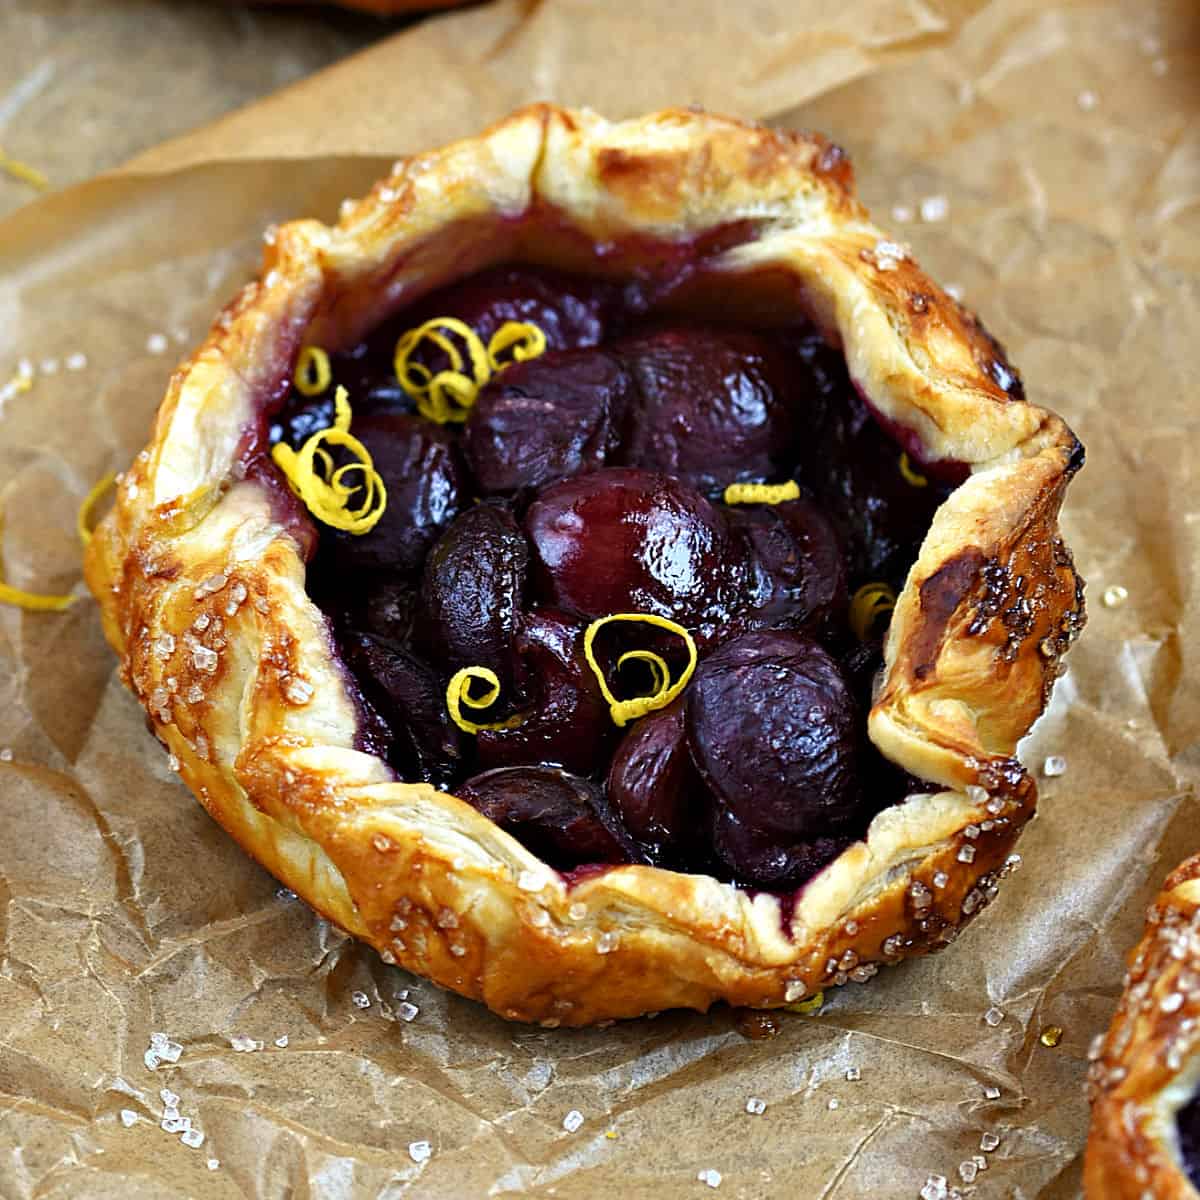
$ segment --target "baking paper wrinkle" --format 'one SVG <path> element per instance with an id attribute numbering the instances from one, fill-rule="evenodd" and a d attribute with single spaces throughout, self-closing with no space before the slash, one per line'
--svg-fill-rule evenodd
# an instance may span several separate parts
<path id="1" fill-rule="evenodd" d="M 259 260 L 261 229 L 294 214 L 333 216 L 398 157 L 464 134 L 543 94 L 614 116 L 690 101 L 790 128 L 820 128 L 848 147 L 875 218 L 979 310 L 1022 368 L 1030 395 L 1062 412 L 1089 448 L 1089 464 L 1068 495 L 1063 531 L 1089 584 L 1090 629 L 1070 657 L 1070 683 L 1023 749 L 1042 791 L 1041 811 L 1017 847 L 1024 861 L 993 906 L 940 956 L 881 972 L 868 986 L 831 990 L 822 1016 L 788 1017 L 774 1042 L 744 1041 L 723 1009 L 572 1033 L 520 1028 L 391 967 L 292 901 L 219 830 L 169 772 L 84 603 L 56 618 L 0 610 L 0 749 L 0 779 L 0 1196 L 228 1197 L 527 1196 L 698 1196 L 700 1169 L 722 1172 L 721 1196 L 915 1197 L 929 1174 L 956 1178 L 988 1129 L 1003 1138 L 972 1194 L 1050 1200 L 1078 1196 L 1087 1044 L 1111 1016 L 1126 953 L 1165 874 L 1199 845 L 1200 699 L 1187 647 L 1199 643 L 1200 515 L 1194 373 L 1200 266 L 1200 141 L 1193 129 L 1200 19 L 1188 5 L 772 1 L 749 4 L 549 0 L 495 4 L 427 22 L 257 106 L 142 156 L 127 170 L 30 205 L 0 224 L 0 381 L 20 360 L 87 354 L 86 370 L 44 375 L 0 411 L 0 489 L 16 484 L 4 545 L 9 576 L 69 585 L 79 577 L 72 494 L 140 449 L 182 343 L 192 345 Z M 61 71 L 8 116 L 63 154 L 88 136 L 59 119 L 75 100 Z M 175 1090 L 207 1140 L 195 1151 L 159 1129 L 161 1087 Z M 141 1059 L 155 1029 L 185 1046 L 178 1064 L 148 1072 Z M 1067 774 L 1045 780 L 1039 766 L 1053 752 L 1068 758 Z M 922 221 L 920 201 L 946 198 L 947 220 Z M 1044 1023 L 1065 1029 L 1054 1051 L 1037 1041 Z M 1100 602 L 1112 583 L 1130 591 L 1122 608 Z M 427 1139 L 431 1161 L 413 1164 L 406 1147 Z M 236 1034 L 262 1040 L 263 1051 L 233 1052 Z M 145 351 L 154 332 L 169 336 L 166 356 Z M 572 1107 L 586 1116 L 575 1136 L 561 1126 Z M 131 1130 L 117 1120 L 123 1106 L 144 1116 Z M 767 1100 L 761 1117 L 744 1112 L 750 1095 Z M 995 1029 L 982 1020 L 992 1004 L 1006 1014 Z M 31 58 L 16 78 L 48 71 Z"/>

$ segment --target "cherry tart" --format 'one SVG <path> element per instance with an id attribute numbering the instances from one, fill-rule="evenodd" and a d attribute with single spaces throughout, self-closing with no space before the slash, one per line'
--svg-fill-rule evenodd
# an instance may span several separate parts
<path id="1" fill-rule="evenodd" d="M 219 316 L 203 346 L 175 373 L 149 445 L 124 475 L 117 506 L 90 543 L 86 572 L 126 678 L 199 801 L 249 852 L 322 913 L 396 962 L 515 1020 L 574 1026 L 676 1006 L 782 1006 L 944 945 L 993 897 L 1037 794 L 1014 749 L 1039 714 L 1083 617 L 1082 586 L 1057 530 L 1058 508 L 1083 451 L 1059 417 L 1028 402 L 999 344 L 868 219 L 836 145 L 688 110 L 614 123 L 540 104 L 473 138 L 404 162 L 334 226 L 300 220 L 268 232 L 262 272 Z"/>
<path id="2" fill-rule="evenodd" d="M 1088 1078 L 1092 1117 L 1085 1163 L 1085 1189 L 1089 1200 L 1195 1200 L 1200 1194 L 1200 855 L 1186 861 L 1170 875 L 1148 913 L 1144 935 L 1131 954 L 1122 997 L 1107 1035 L 1097 1041 Z"/>

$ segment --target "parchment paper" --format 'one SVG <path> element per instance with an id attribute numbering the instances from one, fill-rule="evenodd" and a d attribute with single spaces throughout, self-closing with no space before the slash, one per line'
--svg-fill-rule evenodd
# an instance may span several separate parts
<path id="1" fill-rule="evenodd" d="M 866 199 L 937 277 L 961 289 L 1022 366 L 1031 396 L 1063 413 L 1087 444 L 1090 464 L 1071 490 L 1063 528 L 1090 583 L 1091 624 L 1024 756 L 1031 765 L 1062 754 L 1067 772 L 1042 781 L 1041 814 L 1019 845 L 1024 862 L 992 908 L 943 954 L 836 992 L 818 1017 L 789 1016 L 775 1041 L 744 1040 L 729 1010 L 675 1014 L 577 1033 L 515 1027 L 392 967 L 328 928 L 243 856 L 179 785 L 117 677 L 88 602 L 60 616 L 0 611 L 0 784 L 0 1197 L 684 1197 L 710 1194 L 698 1172 L 720 1172 L 720 1196 L 913 1199 L 938 1174 L 976 1197 L 1075 1197 L 1087 1118 L 1082 1086 L 1089 1040 L 1107 1024 L 1144 908 L 1171 866 L 1200 847 L 1195 788 L 1200 769 L 1198 425 L 1192 378 L 1200 333 L 1200 140 L 1195 119 L 1200 18 L 1191 4 L 810 0 L 684 1 L 514 0 L 426 22 L 308 82 L 98 180 L 26 207 L 0 225 L 0 380 L 23 358 L 60 364 L 0 411 L 0 493 L 7 515 L 2 561 L 11 582 L 50 590 L 79 586 L 73 510 L 90 482 L 140 448 L 173 362 L 255 264 L 260 229 L 291 214 L 331 215 L 396 156 L 472 130 L 528 98 L 588 103 L 614 117 L 679 101 L 829 132 L 852 152 Z M 160 1128 L 165 1087 L 206 1138 L 195 1150 Z M 148 1070 L 143 1057 L 156 1030 L 183 1047 L 178 1062 Z M 970 1186 L 958 1174 L 993 1130 L 1001 1141 Z M 1120 584 L 1126 603 L 1107 608 L 1100 595 Z M 1053 1049 L 1038 1039 L 1048 1025 L 1064 1031 Z"/>

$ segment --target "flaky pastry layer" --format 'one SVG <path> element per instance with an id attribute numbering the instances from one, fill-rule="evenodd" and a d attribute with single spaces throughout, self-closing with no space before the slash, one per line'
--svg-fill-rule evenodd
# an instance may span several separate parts
<path id="1" fill-rule="evenodd" d="M 262 271 L 221 314 L 202 346 L 175 372 L 146 449 L 122 479 L 117 507 L 93 538 L 86 571 L 125 675 L 195 795 L 244 848 L 313 906 L 383 955 L 512 1019 L 573 1026 L 676 1006 L 779 1005 L 945 944 L 990 898 L 1037 800 L 1033 782 L 1012 755 L 1042 709 L 1062 655 L 1083 621 L 1081 586 L 1055 523 L 1065 485 L 1083 459 L 1077 441 L 1059 417 L 1024 401 L 1015 375 L 984 328 L 867 219 L 843 153 L 827 141 L 678 109 L 614 125 L 593 114 L 540 105 L 519 111 L 479 136 L 403 161 L 335 226 L 299 220 L 269 233 Z M 895 611 L 868 731 L 880 750 L 931 788 L 879 813 L 866 835 L 807 884 L 789 904 L 709 878 L 641 866 L 613 867 L 571 883 L 455 796 L 396 780 L 383 761 L 355 749 L 358 718 L 352 686 L 304 584 L 304 556 L 315 532 L 267 466 L 250 466 L 270 402 L 278 403 L 304 341 L 335 350 L 355 345 L 373 326 L 430 290 L 492 264 L 516 260 L 639 281 L 660 308 L 779 325 L 810 318 L 844 352 L 853 382 L 904 447 L 931 470 L 947 465 L 970 474 L 937 513 Z"/>
<path id="2" fill-rule="evenodd" d="M 1085 1189 L 1088 1200 L 1196 1200 L 1200 1196 L 1186 1174 L 1179 1145 L 1176 1115 L 1200 1092 L 1200 854 L 1184 862 L 1169 877 L 1148 913 L 1144 935 L 1130 956 L 1122 997 L 1108 1032 L 1095 1053 L 1088 1077 L 1092 1116 L 1085 1162 Z"/>

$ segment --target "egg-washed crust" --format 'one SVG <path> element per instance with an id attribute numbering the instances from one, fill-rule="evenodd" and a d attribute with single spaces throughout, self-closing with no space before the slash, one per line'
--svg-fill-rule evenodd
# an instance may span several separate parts
<path id="1" fill-rule="evenodd" d="M 1130 956 L 1121 1002 L 1089 1070 L 1089 1085 L 1092 1116 L 1085 1163 L 1085 1192 L 1089 1200 L 1197 1200 L 1199 1194 L 1188 1178 L 1180 1154 L 1176 1116 L 1200 1090 L 1200 854 L 1186 861 L 1171 874 L 1148 913 L 1144 935 Z"/>
<path id="2" fill-rule="evenodd" d="M 573 1026 L 678 1006 L 775 1006 L 941 946 L 994 895 L 1017 835 L 1036 805 L 1035 785 L 1012 754 L 1041 710 L 1063 652 L 1083 622 L 1081 587 L 1055 525 L 1064 487 L 1083 459 L 1071 430 L 1055 415 L 1015 398 L 1015 375 L 982 327 L 867 220 L 843 152 L 820 137 L 789 134 L 694 111 L 671 110 L 613 125 L 593 114 L 540 105 L 523 109 L 479 136 L 403 161 L 334 227 L 299 220 L 268 234 L 261 278 L 244 287 L 172 380 L 149 445 L 122 479 L 117 506 L 92 540 L 86 572 L 125 675 L 195 795 L 245 849 L 318 910 L 395 961 L 512 1019 Z M 261 478 L 238 467 L 269 398 L 282 396 L 302 341 L 342 349 L 423 293 L 496 262 L 525 261 L 640 280 L 680 311 L 702 311 L 706 302 L 753 322 L 812 320 L 844 351 L 854 383 L 919 463 L 965 462 L 972 473 L 938 512 L 894 613 L 869 734 L 885 754 L 938 789 L 880 812 L 867 834 L 804 887 L 787 914 L 778 899 L 702 877 L 635 865 L 608 869 L 569 882 L 468 805 L 427 785 L 399 783 L 380 759 L 354 749 L 358 719 L 353 682 L 336 659 L 326 621 L 305 594 L 302 551 L 313 531 Z"/>

